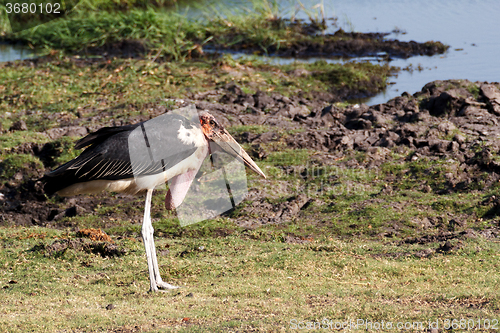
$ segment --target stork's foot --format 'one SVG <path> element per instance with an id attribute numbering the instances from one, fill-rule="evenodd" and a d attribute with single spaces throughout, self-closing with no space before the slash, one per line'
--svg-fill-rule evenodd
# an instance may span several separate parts
<path id="1" fill-rule="evenodd" d="M 158 281 L 155 281 L 155 283 L 150 285 L 150 289 L 149 292 L 156 292 L 160 291 L 163 292 L 175 289 L 181 288 L 182 287 L 172 285 L 162 281 L 162 280 Z"/>
<path id="2" fill-rule="evenodd" d="M 175 286 L 162 281 L 158 281 L 160 282 L 157 282 L 157 287 L 160 289 L 169 290 L 181 288 L 179 286 Z"/>

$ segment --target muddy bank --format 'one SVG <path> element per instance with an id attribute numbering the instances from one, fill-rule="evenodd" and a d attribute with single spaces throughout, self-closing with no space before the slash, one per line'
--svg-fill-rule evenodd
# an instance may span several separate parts
<path id="1" fill-rule="evenodd" d="M 348 32 L 339 29 L 333 34 L 326 34 L 322 35 L 317 32 L 317 36 L 305 38 L 301 38 L 277 45 L 270 45 L 266 50 L 270 55 L 284 57 L 341 57 L 345 58 L 373 56 L 391 58 L 408 58 L 413 56 L 422 55 L 430 56 L 444 53 L 450 47 L 440 42 L 429 41 L 424 43 L 413 41 L 409 42 L 386 38 L 390 33 L 370 33 Z M 261 52 L 262 48 L 260 45 L 255 45 L 245 41 L 234 43 L 219 42 L 216 35 L 214 41 L 208 45 L 219 50 L 227 50 L 242 51 L 250 53 Z M 231 41 L 236 40 L 238 36 L 230 36 L 222 36 Z"/>
<path id="2" fill-rule="evenodd" d="M 189 58 L 210 58 L 214 56 L 213 52 L 222 53 L 229 51 L 234 52 L 241 52 L 251 54 L 260 54 L 265 53 L 272 56 L 300 58 L 316 57 L 331 58 L 381 57 L 386 59 L 399 58 L 407 59 L 413 56 L 432 56 L 438 54 L 442 54 L 448 50 L 449 46 L 437 41 L 420 42 L 412 41 L 403 41 L 387 38 L 390 33 L 370 33 L 346 32 L 340 29 L 333 34 L 329 34 L 313 36 L 307 35 L 278 44 L 271 44 L 264 47 L 260 41 L 254 41 L 248 38 L 244 38 L 238 33 L 227 32 L 221 35 L 207 36 L 199 40 L 194 40 L 195 46 L 186 52 L 185 56 Z M 124 39 L 124 40 L 110 42 L 98 47 L 87 47 L 80 51 L 79 55 L 96 55 L 108 57 L 140 58 L 155 51 L 154 43 L 147 40 Z M 207 44 L 203 43 L 207 39 L 212 39 Z M 169 60 L 168 56 L 160 59 Z"/>
<path id="3" fill-rule="evenodd" d="M 238 141 L 248 145 L 249 154 L 257 161 L 265 162 L 271 154 L 288 149 L 306 149 L 314 152 L 309 163 L 322 166 L 335 164 L 339 168 L 362 170 L 377 170 L 388 163 L 401 164 L 414 162 L 403 169 L 387 172 L 382 180 L 386 183 L 379 195 L 388 195 L 407 189 L 404 178 L 419 184 L 414 190 L 420 193 L 432 193 L 439 195 L 471 192 L 486 193 L 500 182 L 500 127 L 498 123 L 500 114 L 500 85 L 496 83 L 460 81 L 432 81 L 414 95 L 404 94 L 383 104 L 368 106 L 363 104 L 352 105 L 344 108 L 331 104 L 333 96 L 328 94 L 314 96 L 298 95 L 288 97 L 275 93 L 246 94 L 237 84 L 228 84 L 214 90 L 201 93 L 191 93 L 184 101 L 177 101 L 177 107 L 193 103 L 201 110 L 209 110 L 225 127 L 259 125 L 260 131 L 242 131 L 233 134 Z M 79 215 L 96 215 L 105 220 L 101 227 L 112 227 L 120 218 L 138 224 L 142 218 L 140 208 L 143 199 L 126 196 L 111 197 L 105 194 L 64 199 L 48 202 L 35 179 L 20 174 L 0 187 L 0 225 L 39 225 L 55 227 L 77 227 L 68 218 Z M 310 205 L 320 207 L 325 197 L 289 193 L 276 187 L 272 193 L 264 189 L 251 189 L 248 198 L 250 204 L 242 205 L 237 211 L 228 214 L 238 225 L 247 228 L 293 221 L 300 218 L 315 223 L 321 223 L 320 219 L 308 212 Z M 439 229 L 445 230 L 466 229 L 468 216 L 451 212 L 447 219 L 432 217 L 414 220 L 420 230 Z M 17 148 L 24 153 L 40 156 L 48 171 L 52 166 L 51 161 L 61 152 L 48 144 L 27 143 Z M 486 209 L 486 213 L 478 218 L 495 221 L 500 213 L 500 200 L 494 196 L 487 196 L 478 204 Z M 164 106 L 157 106 L 149 113 L 118 121 L 101 119 L 101 125 L 117 125 L 145 120 L 167 111 Z M 80 126 L 82 135 L 97 128 L 79 125 L 87 122 L 84 116 L 46 135 L 64 135 L 75 126 Z M 307 175 L 309 166 L 282 164 L 283 171 Z M 398 236 L 400 226 L 395 222 L 380 234 L 388 237 Z M 488 238 L 499 237 L 499 226 L 480 231 Z M 120 205 L 120 210 L 100 212 L 99 207 Z M 331 183 L 343 182 L 342 177 L 336 177 Z M 37 175 L 43 174 L 44 170 L 31 170 Z M 375 195 L 370 203 L 379 201 Z M 356 205 L 362 208 L 366 203 L 361 202 Z M 282 196 L 285 200 L 270 200 Z"/>

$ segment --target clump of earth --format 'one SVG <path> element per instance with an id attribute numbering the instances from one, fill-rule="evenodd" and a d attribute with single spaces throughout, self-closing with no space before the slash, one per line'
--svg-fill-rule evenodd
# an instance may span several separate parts
<path id="1" fill-rule="evenodd" d="M 418 190 L 426 193 L 445 194 L 487 189 L 500 182 L 500 140 L 499 118 L 500 114 L 500 84 L 462 80 L 432 81 L 413 95 L 405 93 L 385 103 L 371 106 L 358 104 L 341 107 L 334 103 L 338 98 L 332 94 L 300 95 L 287 97 L 275 92 L 269 93 L 258 91 L 254 94 L 247 94 L 237 84 L 231 83 L 211 91 L 189 94 L 179 105 L 195 104 L 199 110 L 208 110 L 226 127 L 241 125 L 261 125 L 266 131 L 257 133 L 248 131 L 234 135 L 237 141 L 248 145 L 250 154 L 257 162 L 266 160 L 270 153 L 284 149 L 308 149 L 316 151 L 310 161 L 319 165 L 335 164 L 341 168 L 373 169 L 394 158 L 392 154 L 401 154 L 408 161 L 444 161 L 450 168 L 445 174 L 436 174 L 436 182 L 421 184 Z M 141 222 L 142 212 L 133 207 L 141 205 L 143 199 L 123 195 L 111 196 L 104 194 L 63 199 L 48 202 L 35 176 L 27 180 L 21 173 L 0 189 L 0 225 L 38 225 L 60 228 L 75 227 L 67 217 L 94 213 L 98 207 L 120 203 L 130 203 L 129 208 L 117 212 L 113 218 Z M 246 228 L 254 228 L 265 224 L 288 222 L 303 216 L 303 210 L 315 200 L 305 194 L 291 195 L 277 192 L 273 194 L 289 197 L 278 204 L 272 204 L 265 198 L 272 194 L 260 189 L 251 189 L 248 198 L 253 204 L 244 206 L 237 215 L 231 217 L 235 223 Z M 49 144 L 33 143 L 22 144 L 13 151 L 39 156 L 47 170 L 32 170 L 34 175 L 41 176 L 53 166 L 51 161 L 61 152 Z M 82 117 L 70 123 L 63 123 L 62 128 L 49 130 L 46 134 L 54 139 L 74 132 L 84 134 L 97 129 L 80 125 L 88 120 Z M 164 106 L 156 106 L 153 112 L 133 117 L 126 122 L 144 121 L 167 111 Z M 490 209 L 491 217 L 500 214 L 500 198 L 491 197 L 484 202 Z M 387 179 L 389 184 L 384 192 L 398 191 L 397 179 Z M 499 228 L 487 230 L 488 237 L 499 237 Z M 438 220 L 427 219 L 423 224 L 440 225 Z M 362 159 L 346 158 L 360 153 L 364 154 Z M 108 126 L 122 124 L 114 120 L 109 120 Z M 113 226 L 110 219 L 102 228 Z M 413 170 L 407 170 L 408 177 L 412 177 Z M 462 220 L 457 219 L 455 224 L 460 225 Z"/>

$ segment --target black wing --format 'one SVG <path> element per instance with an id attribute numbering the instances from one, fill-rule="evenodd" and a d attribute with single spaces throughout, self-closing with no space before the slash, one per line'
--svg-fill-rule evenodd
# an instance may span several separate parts
<path id="1" fill-rule="evenodd" d="M 143 123 L 138 123 L 138 124 L 122 126 L 112 127 L 104 127 L 100 129 L 93 133 L 89 134 L 75 143 L 75 149 L 80 149 L 84 148 L 93 144 L 96 145 L 103 142 L 108 138 L 118 133 L 132 131 Z"/>
<path id="2" fill-rule="evenodd" d="M 186 119 L 178 115 L 165 114 L 149 121 L 137 124 L 117 127 L 106 127 L 88 135 L 76 143 L 75 148 L 89 147 L 79 156 L 45 175 L 42 179 L 45 183 L 45 192 L 50 195 L 73 184 L 95 180 L 115 180 L 132 178 L 136 176 L 140 176 L 157 174 L 167 170 L 194 153 L 197 148 L 194 144 L 187 145 L 178 140 L 178 132 L 181 125 L 191 129 L 193 125 Z M 148 142 L 154 142 L 151 148 Z"/>

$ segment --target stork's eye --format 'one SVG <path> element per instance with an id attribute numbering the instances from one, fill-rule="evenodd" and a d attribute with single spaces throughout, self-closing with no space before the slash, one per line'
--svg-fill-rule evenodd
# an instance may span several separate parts
<path id="1" fill-rule="evenodd" d="M 216 124 L 214 120 L 210 120 L 210 124 L 211 126 L 215 126 Z"/>

